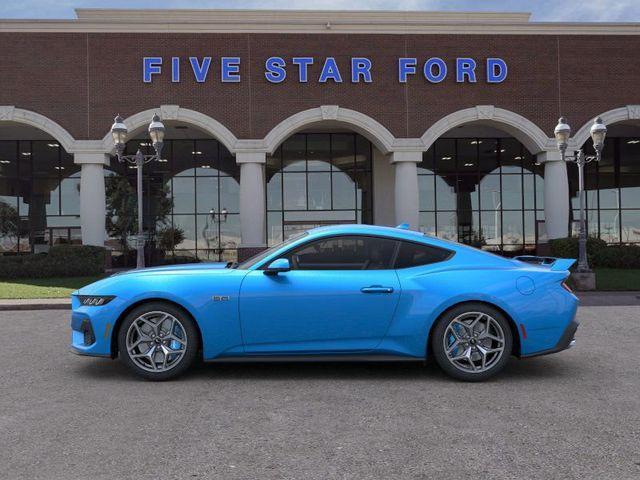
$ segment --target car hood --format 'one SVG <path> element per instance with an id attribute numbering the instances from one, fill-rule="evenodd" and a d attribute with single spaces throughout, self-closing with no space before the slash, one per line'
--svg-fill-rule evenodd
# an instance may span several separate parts
<path id="1" fill-rule="evenodd" d="M 188 275 L 202 273 L 219 275 L 232 274 L 238 270 L 225 268 L 226 263 L 194 263 L 139 269 L 134 269 L 117 273 L 108 277 L 83 287 L 77 291 L 73 292 L 72 295 L 81 295 L 112 294 L 115 288 L 124 285 L 128 285 L 127 280 L 146 279 L 168 275 Z"/>
<path id="2" fill-rule="evenodd" d="M 121 272 L 114 274 L 113 276 L 154 273 L 164 273 L 197 270 L 207 270 L 205 271 L 214 270 L 225 269 L 227 262 L 212 262 L 210 263 L 195 263 L 163 266 L 140 269 L 134 269 Z"/>

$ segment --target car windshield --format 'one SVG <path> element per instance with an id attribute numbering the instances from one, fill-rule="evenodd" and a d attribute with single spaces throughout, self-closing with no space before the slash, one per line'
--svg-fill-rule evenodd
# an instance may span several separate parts
<path id="1" fill-rule="evenodd" d="M 307 235 L 307 231 L 294 235 L 283 242 L 273 246 L 264 251 L 257 254 L 253 256 L 241 263 L 234 267 L 240 269 L 246 269 L 250 268 L 264 259 L 276 251 L 292 243 L 302 237 Z"/>

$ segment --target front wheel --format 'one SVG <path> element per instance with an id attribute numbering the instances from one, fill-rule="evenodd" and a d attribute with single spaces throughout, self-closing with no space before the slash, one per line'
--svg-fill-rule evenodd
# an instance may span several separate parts
<path id="1" fill-rule="evenodd" d="M 437 363 L 445 373 L 455 378 L 466 381 L 481 381 L 493 376 L 503 369 L 507 363 L 511 354 L 513 341 L 511 330 L 508 321 L 501 312 L 487 305 L 478 303 L 467 303 L 454 308 L 447 312 L 439 319 L 432 336 L 431 346 Z"/>
<path id="2" fill-rule="evenodd" d="M 172 305 L 160 302 L 155 302 L 142 305 L 131 311 L 124 320 L 119 330 L 118 337 L 118 344 L 121 360 L 137 374 L 147 379 L 154 380 L 167 380 L 182 374 L 193 362 L 198 352 L 198 336 L 193 320 L 183 311 Z"/>

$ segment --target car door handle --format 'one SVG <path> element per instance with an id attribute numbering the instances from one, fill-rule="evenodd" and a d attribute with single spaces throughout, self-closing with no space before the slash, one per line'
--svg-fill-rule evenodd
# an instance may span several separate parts
<path id="1" fill-rule="evenodd" d="M 391 287 L 386 287 L 379 285 L 371 285 L 373 286 L 365 287 L 361 288 L 361 292 L 364 293 L 393 293 L 394 289 Z"/>

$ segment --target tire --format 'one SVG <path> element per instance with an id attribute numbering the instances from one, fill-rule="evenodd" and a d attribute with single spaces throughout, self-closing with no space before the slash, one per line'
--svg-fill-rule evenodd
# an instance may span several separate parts
<path id="1" fill-rule="evenodd" d="M 188 314 L 176 306 L 162 302 L 150 302 L 135 308 L 125 317 L 118 331 L 118 348 L 121 359 L 125 365 L 138 375 L 149 380 L 160 381 L 172 379 L 184 373 L 193 363 L 196 358 L 199 348 L 199 336 L 194 322 Z"/>
<path id="2" fill-rule="evenodd" d="M 448 375 L 461 381 L 483 381 L 499 373 L 506 365 L 512 352 L 513 340 L 512 333 L 509 322 L 501 312 L 486 304 L 472 302 L 459 305 L 446 312 L 438 319 L 431 338 L 431 346 L 435 360 L 442 370 Z"/>

